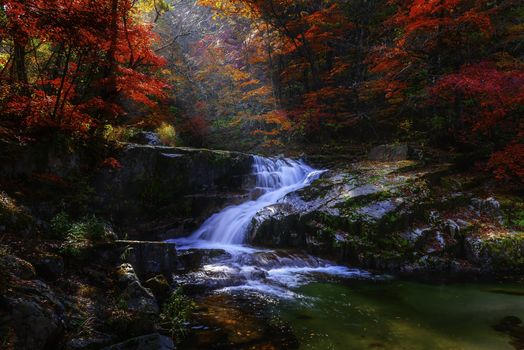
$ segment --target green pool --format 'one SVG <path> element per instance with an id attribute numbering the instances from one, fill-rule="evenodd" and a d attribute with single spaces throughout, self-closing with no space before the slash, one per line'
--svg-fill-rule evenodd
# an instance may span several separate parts
<path id="1" fill-rule="evenodd" d="M 300 349 L 338 350 L 359 349 L 506 349 L 516 349 L 510 343 L 511 339 L 509 335 L 495 331 L 492 326 L 499 323 L 504 317 L 515 316 L 524 320 L 524 284 L 462 284 L 438 285 L 399 281 L 353 281 L 342 285 L 333 283 L 312 283 L 297 290 L 308 298 L 302 302 L 285 302 L 278 305 L 278 312 L 282 318 L 290 324 L 300 343 Z"/>

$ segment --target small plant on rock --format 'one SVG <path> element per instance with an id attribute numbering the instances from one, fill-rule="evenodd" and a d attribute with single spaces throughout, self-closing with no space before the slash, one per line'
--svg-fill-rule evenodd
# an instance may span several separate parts
<path id="1" fill-rule="evenodd" d="M 169 298 L 164 304 L 161 316 L 162 319 L 170 330 L 172 337 L 183 336 L 186 334 L 188 322 L 191 314 L 195 308 L 195 304 L 184 294 L 179 287 Z"/>

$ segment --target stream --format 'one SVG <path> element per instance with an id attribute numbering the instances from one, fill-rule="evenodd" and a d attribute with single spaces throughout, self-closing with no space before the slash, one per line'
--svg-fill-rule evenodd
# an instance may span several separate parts
<path id="1" fill-rule="evenodd" d="M 253 172 L 256 182 L 251 199 L 241 204 L 228 207 L 210 217 L 198 230 L 188 237 L 172 240 L 181 254 L 200 252 L 207 257 L 199 268 L 176 277 L 176 282 L 191 290 L 205 291 L 207 297 L 199 301 L 207 306 L 201 314 L 201 326 L 195 327 L 184 349 L 266 348 L 271 349 L 371 349 L 523 349 L 524 345 L 512 342 L 509 334 L 493 329 L 501 320 L 509 316 L 524 318 L 524 286 L 517 284 L 429 284 L 396 280 L 390 276 L 376 275 L 364 270 L 337 265 L 325 260 L 298 251 L 266 249 L 250 246 L 247 238 L 250 222 L 260 210 L 280 201 L 288 194 L 307 186 L 320 177 L 323 171 L 314 169 L 301 161 L 253 156 Z"/>

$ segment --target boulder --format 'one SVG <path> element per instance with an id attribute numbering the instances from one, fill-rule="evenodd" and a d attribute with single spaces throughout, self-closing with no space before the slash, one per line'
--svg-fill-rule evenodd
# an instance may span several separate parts
<path id="1" fill-rule="evenodd" d="M 103 350 L 174 350 L 175 348 L 173 341 L 171 338 L 155 333 L 130 339 L 120 343 L 103 348 Z"/>
<path id="2" fill-rule="evenodd" d="M 94 350 L 99 349 L 110 344 L 115 340 L 110 336 L 99 334 L 98 336 L 89 338 L 90 337 L 84 338 L 75 338 L 68 341 L 66 345 L 67 349 L 72 350 Z"/>
<path id="3" fill-rule="evenodd" d="M 124 288 L 119 299 L 125 302 L 126 308 L 131 311 L 146 315 L 155 314 L 159 314 L 159 307 L 155 298 L 152 292 L 143 286 L 134 271 L 132 266 L 129 264 L 122 264 L 119 268 L 117 273 L 118 279 L 118 283 Z"/>
<path id="4" fill-rule="evenodd" d="M 42 282 L 36 281 L 26 281 L 22 284 L 15 286 L 8 295 L 4 297 L 0 306 L 0 339 L 7 341 L 6 347 L 12 346 L 15 349 L 32 349 L 36 350 L 52 348 L 59 348 L 60 340 L 64 331 L 65 317 L 64 307 L 49 286 Z"/>
<path id="5" fill-rule="evenodd" d="M 149 279 L 143 283 L 144 287 L 151 291 L 160 304 L 167 300 L 172 292 L 172 288 L 166 279 L 163 275 L 159 275 Z"/>
<path id="6" fill-rule="evenodd" d="M 391 144 L 389 145 L 382 145 L 375 147 L 369 152 L 368 159 L 372 161 L 389 162 L 394 162 L 396 161 L 409 160 L 410 150 L 407 144 Z"/>

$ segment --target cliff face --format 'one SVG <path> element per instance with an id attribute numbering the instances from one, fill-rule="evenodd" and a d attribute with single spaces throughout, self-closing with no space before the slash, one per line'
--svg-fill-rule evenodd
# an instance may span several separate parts
<path id="1" fill-rule="evenodd" d="M 183 148 L 175 148 L 155 146 L 129 145 L 116 156 L 122 168 L 114 169 L 103 169 L 95 180 L 95 189 L 99 196 L 100 205 L 111 213 L 114 220 L 125 227 L 130 229 L 129 233 L 133 236 L 133 230 L 140 222 L 147 239 L 162 239 L 194 229 L 200 221 L 227 204 L 242 199 L 249 184 L 252 164 L 252 156 L 241 153 Z M 167 236 L 162 236 L 167 232 Z"/>

